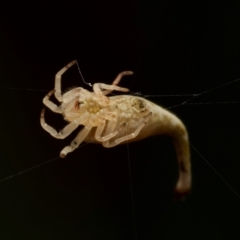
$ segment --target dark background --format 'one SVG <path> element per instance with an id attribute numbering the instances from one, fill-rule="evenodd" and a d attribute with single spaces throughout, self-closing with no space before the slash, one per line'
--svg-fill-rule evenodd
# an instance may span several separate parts
<path id="1" fill-rule="evenodd" d="M 50 240 L 71 239 L 92 240 L 125 239 L 235 239 L 239 234 L 240 195 L 239 100 L 240 80 L 217 89 L 217 87 L 240 78 L 240 1 L 187 0 L 183 1 L 68 1 L 10 1 L 1 4 L 0 9 L 0 105 L 1 109 L 0 128 L 0 180 L 55 158 L 55 160 L 4 181 L 0 182 L 0 239 Z M 86 82 L 101 82 L 110 84 L 119 72 L 125 70 L 133 70 L 136 75 L 123 79 L 120 85 L 145 95 L 158 95 L 147 99 L 172 110 L 186 125 L 190 135 L 193 176 L 193 190 L 184 202 L 173 201 L 173 191 L 177 178 L 176 156 L 171 140 L 162 136 L 150 138 L 142 141 L 105 150 L 101 145 L 86 144 L 63 159 L 57 158 L 61 149 L 69 143 L 76 133 L 63 140 L 54 139 L 40 127 L 39 120 L 43 97 L 54 87 L 54 76 L 64 65 L 77 58 Z M 63 77 L 63 88 L 81 86 L 91 90 L 81 79 L 75 65 Z M 47 110 L 46 121 L 59 129 L 65 125 L 62 117 Z M 162 96 L 167 95 L 202 93 L 211 89 L 215 89 L 193 99 L 186 104 L 182 104 L 190 96 Z M 130 179 L 132 179 L 133 187 L 131 192 Z M 129 173 L 129 162 L 132 169 Z M 213 166 L 214 171 L 206 162 Z"/>

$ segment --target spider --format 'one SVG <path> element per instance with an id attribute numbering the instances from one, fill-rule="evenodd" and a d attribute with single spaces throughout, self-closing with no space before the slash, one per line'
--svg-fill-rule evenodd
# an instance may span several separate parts
<path id="1" fill-rule="evenodd" d="M 58 132 L 52 127 L 47 124 L 44 117 L 45 113 L 44 107 L 40 116 L 41 126 L 54 137 L 60 139 L 64 139 L 74 131 L 80 125 L 85 126 L 77 135 L 70 145 L 65 147 L 60 153 L 60 157 L 64 158 L 69 153 L 75 150 L 83 141 L 88 142 L 99 143 L 108 149 L 122 143 L 137 141 L 153 135 L 165 134 L 170 136 L 173 140 L 177 153 L 179 169 L 179 177 L 175 189 L 177 194 L 183 195 L 189 192 L 191 185 L 191 168 L 188 135 L 187 131 L 182 121 L 173 114 L 150 101 L 138 96 L 122 95 L 107 97 L 107 95 L 113 91 L 127 92 L 130 90 L 117 86 L 123 76 L 132 75 L 131 71 L 120 72 L 111 85 L 100 83 L 94 83 L 92 92 L 80 87 L 75 88 L 63 94 L 61 91 L 61 76 L 65 71 L 77 62 L 74 60 L 60 70 L 55 77 L 55 88 L 44 97 L 43 102 L 50 110 L 63 115 L 65 120 L 69 122 L 62 130 Z M 58 106 L 49 100 L 53 94 L 61 104 Z"/>

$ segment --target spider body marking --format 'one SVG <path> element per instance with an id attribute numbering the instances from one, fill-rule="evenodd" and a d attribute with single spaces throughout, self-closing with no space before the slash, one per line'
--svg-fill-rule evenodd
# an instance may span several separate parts
<path id="1" fill-rule="evenodd" d="M 73 141 L 61 151 L 60 156 L 64 157 L 69 153 L 75 150 L 83 141 L 87 142 L 100 143 L 106 148 L 113 147 L 122 143 L 137 141 L 153 135 L 165 134 L 170 136 L 173 140 L 177 153 L 179 169 L 179 177 L 175 189 L 177 194 L 182 196 L 189 192 L 191 187 L 191 168 L 188 135 L 187 131 L 183 123 L 175 115 L 150 101 L 138 96 L 124 95 L 120 95 L 108 97 L 107 95 L 113 91 L 129 92 L 128 89 L 117 86 L 123 76 L 134 74 L 130 71 L 125 71 L 120 73 L 116 78 L 111 85 L 100 83 L 94 83 L 92 92 L 80 87 L 75 88 L 63 94 L 61 92 L 61 76 L 67 69 L 77 62 L 73 61 L 56 73 L 55 81 L 55 89 L 51 91 L 44 97 L 43 102 L 52 111 L 63 115 L 65 120 L 69 122 L 59 133 L 46 123 L 44 117 L 45 113 L 45 109 L 42 110 L 40 118 L 41 126 L 55 138 L 62 139 L 71 134 L 79 125 L 85 126 L 77 135 Z M 48 99 L 53 93 L 56 98 L 61 104 L 58 106 Z"/>

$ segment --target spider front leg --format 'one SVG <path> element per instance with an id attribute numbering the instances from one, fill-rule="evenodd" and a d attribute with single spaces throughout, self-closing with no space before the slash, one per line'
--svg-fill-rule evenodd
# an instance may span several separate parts
<path id="1" fill-rule="evenodd" d="M 43 102 L 48 108 L 54 112 L 62 114 L 62 111 L 60 107 L 59 107 L 51 101 L 49 99 L 51 95 L 56 91 L 54 90 L 51 91 L 44 97 Z"/>
<path id="2" fill-rule="evenodd" d="M 58 139 L 63 139 L 65 138 L 75 130 L 78 126 L 79 125 L 77 121 L 73 121 L 71 122 L 66 126 L 59 132 L 58 132 L 52 127 L 48 125 L 45 121 L 44 114 L 45 116 L 45 109 L 43 109 L 40 116 L 40 121 L 41 125 L 45 131 L 49 132 L 52 136 Z"/>
<path id="3" fill-rule="evenodd" d="M 65 147 L 60 153 L 60 157 L 63 158 L 69 153 L 75 150 L 84 140 L 92 128 L 90 127 L 84 127 L 78 134 L 75 138 L 71 143 L 70 145 Z"/>
<path id="4" fill-rule="evenodd" d="M 150 119 L 152 115 L 152 112 L 149 112 L 148 114 L 143 117 L 143 121 L 142 122 L 133 133 L 127 135 L 116 139 L 114 141 L 110 142 L 109 141 L 103 142 L 103 146 L 107 148 L 113 147 L 125 141 L 135 138 L 139 133 L 142 129 L 147 123 Z"/>
<path id="5" fill-rule="evenodd" d="M 56 99 L 60 102 L 62 102 L 61 84 L 61 78 L 62 74 L 68 70 L 68 68 L 69 68 L 74 65 L 77 61 L 75 60 L 71 62 L 64 67 L 58 72 L 57 73 L 55 77 L 55 95 Z"/>

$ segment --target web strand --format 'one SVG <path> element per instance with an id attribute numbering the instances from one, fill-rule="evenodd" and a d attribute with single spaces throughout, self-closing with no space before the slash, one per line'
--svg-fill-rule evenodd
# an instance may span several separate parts
<path id="1" fill-rule="evenodd" d="M 240 198 L 240 196 L 236 191 L 225 179 L 210 163 L 198 150 L 194 147 L 192 143 L 189 142 L 190 145 L 195 151 L 208 165 L 220 178 L 232 191 L 233 192 L 234 192 L 237 197 Z"/>
<path id="2" fill-rule="evenodd" d="M 60 158 L 61 157 L 57 157 L 53 158 L 47 161 L 34 166 L 26 169 L 15 174 L 9 176 L 0 180 L 0 183 L 4 182 L 20 175 L 32 170 L 47 164 L 49 164 L 49 163 L 54 161 Z"/>
<path id="3" fill-rule="evenodd" d="M 50 163 L 59 159 L 61 158 L 58 156 L 56 157 L 55 157 L 49 160 L 42 163 L 36 165 L 32 167 L 26 169 L 15 174 L 9 176 L 2 179 L 0 179 L 0 183 L 1 183 L 16 177 L 20 175 L 35 169 L 40 167 L 44 165 L 46 165 Z M 91 143 L 92 142 L 88 142 L 86 143 L 85 143 L 78 147 L 75 151 L 80 148 L 84 147 L 86 145 Z"/>
<path id="4" fill-rule="evenodd" d="M 92 86 L 92 84 L 91 83 L 87 83 L 84 79 L 79 66 L 78 61 L 76 61 L 77 67 L 80 75 L 82 79 L 85 84 L 90 86 L 91 88 Z"/>
<path id="5" fill-rule="evenodd" d="M 23 89 L 19 88 L 13 88 L 11 87 L 7 88 L 9 87 L 3 88 L 0 87 L 0 89 L 5 90 L 10 90 L 25 91 L 39 91 L 48 92 L 51 90 L 41 89 L 34 89 L 28 88 L 30 89 L 26 88 Z"/>
<path id="6" fill-rule="evenodd" d="M 130 155 L 129 143 L 127 140 L 127 151 L 128 159 L 129 175 L 130 186 L 131 196 L 132 211 L 133 217 L 133 227 L 134 235 L 134 239 L 137 240 L 137 226 L 136 222 L 135 209 L 134 198 L 133 189 L 132 172 L 131 168 Z"/>

